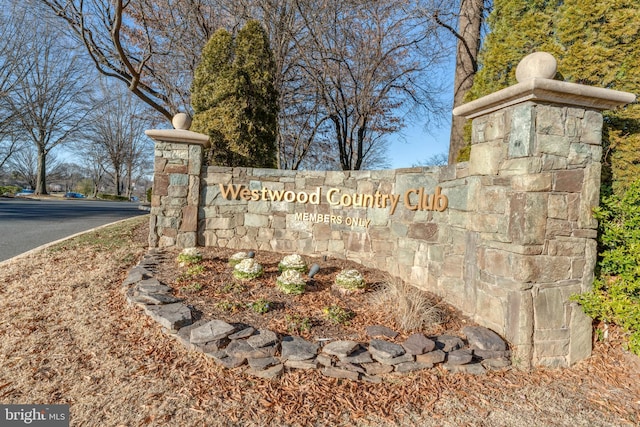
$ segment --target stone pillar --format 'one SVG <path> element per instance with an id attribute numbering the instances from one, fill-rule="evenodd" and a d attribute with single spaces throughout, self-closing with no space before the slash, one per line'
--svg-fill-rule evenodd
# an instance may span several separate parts
<path id="1" fill-rule="evenodd" d="M 167 130 L 148 130 L 144 132 L 155 141 L 154 180 L 151 205 L 149 246 L 154 247 L 177 246 L 181 248 L 195 247 L 197 241 L 199 204 L 200 200 L 200 178 L 204 149 L 209 146 L 209 136 L 189 131 L 191 120 L 185 113 L 175 115 L 172 123 L 175 129 Z"/>
<path id="2" fill-rule="evenodd" d="M 635 98 L 632 94 L 552 80 L 556 73 L 556 61 L 550 54 L 539 52 L 524 58 L 516 69 L 518 84 L 456 108 L 453 113 L 473 119 L 469 176 L 479 176 L 485 185 L 505 187 L 506 227 L 499 233 L 480 233 L 473 255 L 479 260 L 476 274 L 477 294 L 474 318 L 502 334 L 512 345 L 515 363 L 523 367 L 538 365 L 557 367 L 571 365 L 591 354 L 591 321 L 576 304 L 570 301 L 570 296 L 591 288 L 596 257 L 597 223 L 591 211 L 599 202 L 601 160 L 602 110 L 633 102 Z M 472 212 L 468 220 L 475 221 Z"/>

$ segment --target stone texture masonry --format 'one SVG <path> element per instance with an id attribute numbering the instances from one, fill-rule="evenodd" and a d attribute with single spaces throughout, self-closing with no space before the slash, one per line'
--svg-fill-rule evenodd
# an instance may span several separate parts
<path id="1" fill-rule="evenodd" d="M 518 67 L 518 84 L 457 108 L 453 113 L 473 119 L 471 160 L 450 166 L 376 171 L 313 172 L 202 166 L 203 152 L 208 143 L 205 135 L 195 134 L 180 122 L 176 130 L 147 132 L 155 141 L 155 171 L 149 241 L 151 247 L 202 245 L 331 256 L 348 259 L 387 271 L 417 287 L 437 293 L 482 325 L 496 331 L 510 343 L 515 363 L 525 368 L 533 365 L 568 366 L 591 355 L 591 321 L 568 297 L 591 288 L 596 257 L 596 222 L 590 214 L 599 201 L 602 119 L 601 110 L 631 102 L 636 98 L 631 94 L 551 80 L 556 68 L 555 59 L 543 52 L 524 59 Z M 293 194 L 322 194 L 319 204 L 266 200 L 248 201 L 240 197 L 224 197 L 220 186 L 243 186 L 250 191 L 289 191 Z M 330 190 L 340 196 L 375 195 L 399 196 L 395 211 L 388 202 L 385 207 L 358 207 L 330 203 L 324 199 Z M 446 209 L 434 209 L 433 198 L 439 190 L 447 199 Z"/>
<path id="2" fill-rule="evenodd" d="M 129 273 L 122 286 L 128 302 L 141 308 L 162 327 L 165 332 L 174 337 L 188 349 L 202 352 L 223 367 L 230 369 L 243 369 L 246 374 L 265 379 L 279 378 L 288 369 L 318 369 L 324 376 L 380 383 L 389 374 L 401 375 L 442 365 L 448 371 L 456 373 L 484 374 L 488 370 L 510 368 L 510 353 L 505 342 L 495 333 L 484 327 L 472 326 L 463 328 L 462 332 L 467 341 L 452 335 L 443 335 L 429 338 L 419 333 L 411 335 L 401 343 L 396 342 L 397 332 L 381 325 L 373 325 L 366 328 L 366 333 L 371 338 L 367 344 L 348 340 L 323 340 L 312 342 L 297 336 L 281 336 L 270 330 L 258 329 L 246 324 L 231 324 L 218 319 L 203 319 L 193 322 L 191 309 L 172 295 L 171 289 L 154 277 L 157 264 L 167 261 L 163 251 L 151 250 Z"/>

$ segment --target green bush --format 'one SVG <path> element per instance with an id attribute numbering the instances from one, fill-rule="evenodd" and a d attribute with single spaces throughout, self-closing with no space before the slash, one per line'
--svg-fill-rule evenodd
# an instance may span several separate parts
<path id="1" fill-rule="evenodd" d="M 17 186 L 0 186 L 0 195 L 7 193 L 14 194 L 21 190 L 21 188 Z"/>
<path id="2" fill-rule="evenodd" d="M 640 356 L 640 180 L 636 180 L 623 195 L 612 195 L 604 197 L 600 207 L 595 210 L 595 216 L 599 221 L 599 256 L 593 290 L 573 297 L 574 300 L 581 304 L 586 314 L 594 318 L 621 326 L 629 335 L 629 349 Z"/>
<path id="3" fill-rule="evenodd" d="M 152 188 L 148 188 L 146 192 L 146 200 L 147 202 L 151 202 L 152 198 Z"/>
<path id="4" fill-rule="evenodd" d="M 128 201 L 130 200 L 126 196 L 122 196 L 109 194 L 104 193 L 100 193 L 96 196 L 100 199 L 106 200 L 121 201 Z"/>

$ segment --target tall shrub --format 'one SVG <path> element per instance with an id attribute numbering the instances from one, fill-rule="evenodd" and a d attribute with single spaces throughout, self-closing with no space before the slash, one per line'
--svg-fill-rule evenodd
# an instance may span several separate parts
<path id="1" fill-rule="evenodd" d="M 601 206 L 594 211 L 599 223 L 599 257 L 593 290 L 573 298 L 581 304 L 586 314 L 594 318 L 619 325 L 629 334 L 629 349 L 640 356 L 640 180 L 636 180 L 622 195 L 615 194 L 604 197 Z"/>
<path id="2" fill-rule="evenodd" d="M 224 29 L 218 30 L 204 47 L 200 63 L 196 69 L 192 89 L 192 106 L 195 113 L 192 126 L 192 130 L 210 135 L 212 145 L 210 163 L 219 166 L 276 167 L 277 151 L 276 137 L 277 131 L 278 95 L 274 85 L 275 64 L 265 31 L 258 22 L 251 20 L 234 37 Z"/>

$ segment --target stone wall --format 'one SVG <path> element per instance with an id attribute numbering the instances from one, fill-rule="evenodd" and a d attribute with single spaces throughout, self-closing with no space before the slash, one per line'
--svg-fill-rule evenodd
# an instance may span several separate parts
<path id="1" fill-rule="evenodd" d="M 568 297 L 591 287 L 596 256 L 596 222 L 590 213 L 599 200 L 602 118 L 600 110 L 633 100 L 629 94 L 554 81 L 545 69 L 545 75 L 527 74 L 519 84 L 466 105 L 453 112 L 473 118 L 472 145 L 470 161 L 450 166 L 376 171 L 323 172 L 207 167 L 196 173 L 202 158 L 202 142 L 174 143 L 156 137 L 156 175 L 151 215 L 150 246 L 214 246 L 340 257 L 383 270 L 415 286 L 439 294 L 483 326 L 493 329 L 511 343 L 514 362 L 524 367 L 533 365 L 568 366 L 591 355 L 591 321 Z"/>

